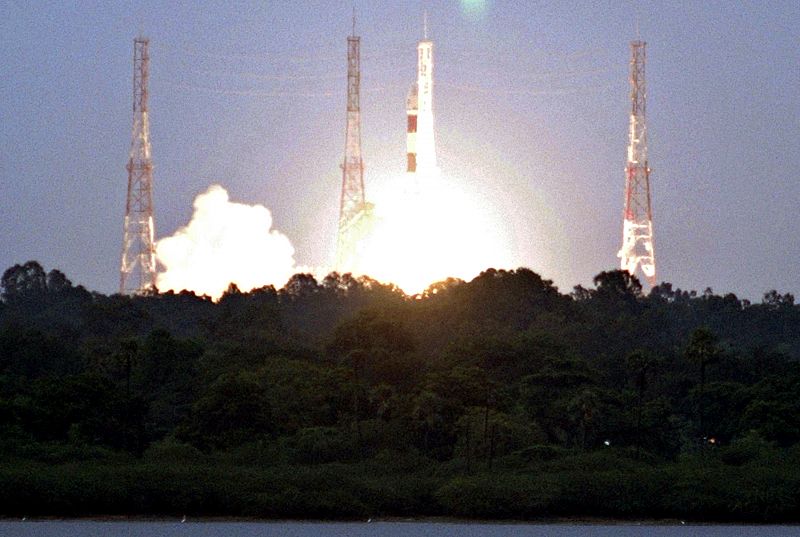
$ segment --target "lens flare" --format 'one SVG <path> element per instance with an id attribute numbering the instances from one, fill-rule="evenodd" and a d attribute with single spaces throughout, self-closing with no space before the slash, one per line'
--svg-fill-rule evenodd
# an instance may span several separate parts
<path id="1" fill-rule="evenodd" d="M 416 294 L 425 290 L 430 284 L 452 277 L 470 279 L 489 267 L 506 268 L 510 262 L 508 242 L 504 227 L 486 206 L 462 189 L 459 182 L 442 176 L 436 169 L 426 173 L 406 174 L 400 177 L 394 177 L 380 185 L 374 185 L 372 198 L 375 202 L 375 220 L 373 230 L 360 246 L 360 258 L 357 271 L 381 281 L 394 283 L 408 294 Z"/>
<path id="2" fill-rule="evenodd" d="M 487 0 L 461 0 L 461 6 L 464 13 L 465 14 L 472 17 L 479 17 L 483 15 L 486 9 Z"/>

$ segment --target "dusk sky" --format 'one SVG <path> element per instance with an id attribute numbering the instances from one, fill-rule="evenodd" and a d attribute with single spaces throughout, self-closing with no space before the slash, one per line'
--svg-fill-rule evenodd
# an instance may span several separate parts
<path id="1" fill-rule="evenodd" d="M 429 34 L 435 45 L 434 108 L 439 166 L 504 222 L 510 267 L 528 266 L 568 292 L 578 283 L 589 287 L 594 274 L 619 267 L 629 103 L 629 44 L 638 32 L 647 43 L 648 129 L 658 280 L 701 292 L 707 287 L 757 301 L 769 289 L 800 294 L 800 2 L 662 1 L 441 1 L 73 2 L 0 1 L 0 270 L 31 259 L 64 272 L 73 282 L 107 294 L 118 289 L 131 127 L 132 41 L 140 31 L 150 39 L 150 112 L 157 238 L 169 236 L 190 220 L 194 198 L 215 183 L 226 188 L 234 202 L 265 205 L 273 213 L 273 227 L 291 239 L 299 266 L 326 267 L 333 259 L 345 134 L 346 42 L 354 6 L 362 49 L 362 134 L 367 198 L 387 177 L 405 170 L 405 97 L 415 76 L 416 43 L 422 36 L 423 11 L 428 10 Z"/>

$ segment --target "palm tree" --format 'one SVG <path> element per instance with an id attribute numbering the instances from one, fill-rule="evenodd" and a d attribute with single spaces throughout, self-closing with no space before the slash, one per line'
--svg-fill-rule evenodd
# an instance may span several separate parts
<path id="1" fill-rule="evenodd" d="M 641 440 L 641 424 L 644 394 L 647 388 L 647 380 L 648 374 L 653 362 L 652 357 L 644 351 L 638 350 L 628 355 L 626 359 L 628 370 L 632 377 L 637 391 L 637 402 L 635 435 L 636 456 L 638 460 L 640 454 Z"/>
<path id="2" fill-rule="evenodd" d="M 720 351 L 717 345 L 717 338 L 709 328 L 705 327 L 700 327 L 691 334 L 689 342 L 684 352 L 684 357 L 699 368 L 699 382 L 698 417 L 699 429 L 701 444 L 705 444 L 706 433 L 704 423 L 704 396 L 706 376 L 706 367 L 718 360 Z"/>

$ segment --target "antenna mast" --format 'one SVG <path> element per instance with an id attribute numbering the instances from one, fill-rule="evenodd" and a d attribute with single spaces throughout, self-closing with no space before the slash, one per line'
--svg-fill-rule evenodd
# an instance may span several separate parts
<path id="1" fill-rule="evenodd" d="M 156 262 L 154 240 L 154 230 L 152 186 L 153 182 L 148 110 L 149 40 L 143 37 L 134 38 L 133 77 L 133 123 L 131 147 L 127 166 L 128 176 L 128 183 L 120 277 L 120 294 L 143 294 L 155 291 L 156 279 Z"/>
<path id="2" fill-rule="evenodd" d="M 363 162 L 361 149 L 360 94 L 360 37 L 355 35 L 355 10 L 353 16 L 353 34 L 347 38 L 348 51 L 347 104 L 347 119 L 345 153 L 342 169 L 342 182 L 336 256 L 336 269 L 340 272 L 352 272 L 356 265 L 358 244 L 365 234 L 370 220 L 372 204 L 366 203 L 363 174 Z"/>
<path id="3" fill-rule="evenodd" d="M 621 268 L 633 275 L 638 266 L 651 286 L 655 285 L 656 279 L 650 185 L 650 171 L 647 158 L 646 103 L 645 63 L 646 57 L 645 42 L 638 40 L 631 42 L 630 82 L 631 86 L 631 109 L 626 171 L 625 202 L 622 246 L 618 254 L 621 260 Z"/>

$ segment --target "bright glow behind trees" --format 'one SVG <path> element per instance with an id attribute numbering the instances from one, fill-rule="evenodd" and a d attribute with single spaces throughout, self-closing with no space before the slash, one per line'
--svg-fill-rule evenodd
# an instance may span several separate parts
<path id="1" fill-rule="evenodd" d="M 374 230 L 361 246 L 358 273 L 368 275 L 378 280 L 396 284 L 408 294 L 416 294 L 426 289 L 430 284 L 452 277 L 468 280 L 490 267 L 507 268 L 510 263 L 508 240 L 503 224 L 489 211 L 487 206 L 462 189 L 459 182 L 443 176 L 434 169 L 427 173 L 406 174 L 393 178 L 373 191 L 376 218 Z"/>

